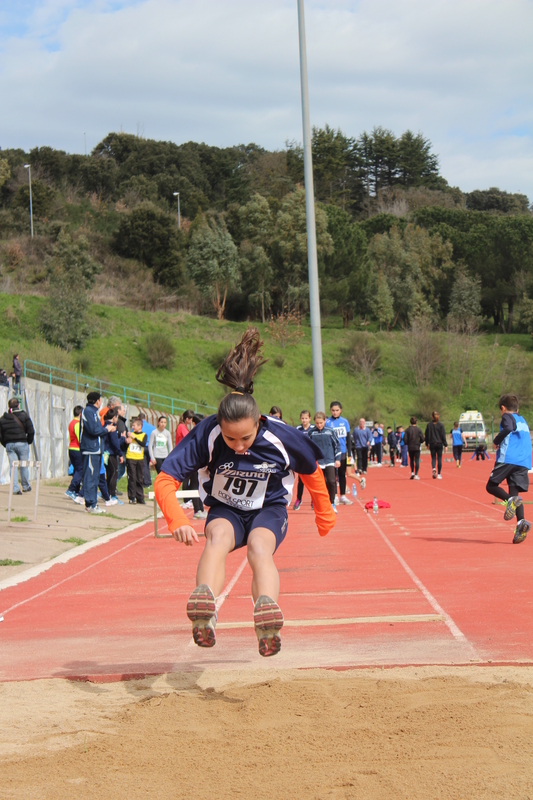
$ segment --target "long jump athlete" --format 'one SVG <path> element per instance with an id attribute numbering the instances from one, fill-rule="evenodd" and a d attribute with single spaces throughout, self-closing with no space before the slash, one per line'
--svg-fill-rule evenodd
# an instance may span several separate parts
<path id="1" fill-rule="evenodd" d="M 208 512 L 205 529 L 206 543 L 197 567 L 196 587 L 187 602 L 187 615 L 191 621 L 194 642 L 201 647 L 213 647 L 216 641 L 216 598 L 224 588 L 226 556 L 234 550 L 246 546 L 248 559 L 252 572 L 253 619 L 261 656 L 272 656 L 279 652 L 281 646 L 280 631 L 283 625 L 283 615 L 277 602 L 280 585 L 273 555 L 285 537 L 288 523 L 287 508 L 291 501 L 296 472 L 300 475 L 312 498 L 318 532 L 324 537 L 334 526 L 335 518 L 322 472 L 316 462 L 323 456 L 306 435 L 279 421 L 261 415 L 252 396 L 254 375 L 264 361 L 261 352 L 262 343 L 257 329 L 251 327 L 243 335 L 239 343 L 223 362 L 216 375 L 217 380 L 232 390 L 221 401 L 217 414 L 204 419 L 180 442 L 166 459 L 155 482 L 155 496 L 175 539 L 188 546 L 199 542 L 198 536 L 179 505 L 175 493 L 188 475 L 198 469 L 200 495 Z"/>

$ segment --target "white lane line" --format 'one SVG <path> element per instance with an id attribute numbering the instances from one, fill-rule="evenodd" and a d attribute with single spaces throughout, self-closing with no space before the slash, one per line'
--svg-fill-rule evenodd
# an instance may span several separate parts
<path id="1" fill-rule="evenodd" d="M 241 575 L 247 563 L 247 558 L 244 559 L 229 582 L 225 588 L 216 600 L 216 606 L 217 612 L 225 601 L 234 587 Z"/>
<path id="2" fill-rule="evenodd" d="M 67 582 L 81 575 L 95 567 L 101 564 L 130 547 L 135 545 L 149 537 L 153 537 L 153 530 L 151 532 L 130 543 L 79 571 L 28 598 L 17 603 L 0 613 L 0 617 L 34 600 L 39 598 Z"/>
<path id="3" fill-rule="evenodd" d="M 391 615 L 345 618 L 330 618 L 294 620 L 284 619 L 284 627 L 322 627 L 341 626 L 359 624 L 402 623 L 446 622 L 445 616 L 438 614 L 429 614 L 425 615 Z M 254 623 L 250 620 L 245 622 L 237 622 L 219 623 L 216 629 L 231 629 L 250 628 L 254 627 Z"/>
<path id="4" fill-rule="evenodd" d="M 372 516 L 367 515 L 368 520 L 373 524 L 385 543 L 397 559 L 409 576 L 420 590 L 431 606 L 436 613 L 444 617 L 444 621 L 455 639 L 469 647 L 472 651 L 473 655 L 477 657 L 473 647 L 458 627 L 449 614 L 447 614 L 434 597 L 416 575 L 380 528 L 379 524 L 374 520 Z M 363 510 L 363 505 L 358 501 L 359 505 Z"/>
<path id="5" fill-rule="evenodd" d="M 416 593 L 420 590 L 416 588 L 396 588 L 392 589 L 366 590 L 331 591 L 317 592 L 281 592 L 282 598 L 289 597 L 316 597 L 339 596 L 373 595 L 409 593 Z M 238 595 L 235 599 L 247 599 L 250 595 Z"/>

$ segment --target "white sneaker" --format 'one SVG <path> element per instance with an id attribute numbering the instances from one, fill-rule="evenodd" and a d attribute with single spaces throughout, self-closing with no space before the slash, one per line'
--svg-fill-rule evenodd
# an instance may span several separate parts
<path id="1" fill-rule="evenodd" d="M 91 507 L 86 509 L 87 512 L 93 514 L 106 514 L 105 510 L 96 505 L 97 506 Z"/>
<path id="2" fill-rule="evenodd" d="M 420 480 L 420 477 L 417 475 L 415 475 L 414 478 L 414 480 Z"/>
<path id="3" fill-rule="evenodd" d="M 442 480 L 442 475 L 440 474 L 438 474 L 437 477 L 438 480 Z"/>
<path id="4" fill-rule="evenodd" d="M 193 505 L 192 500 L 190 500 L 184 503 L 183 502 L 182 508 L 187 509 L 192 509 L 193 507 Z"/>
<path id="5" fill-rule="evenodd" d="M 193 515 L 193 519 L 197 519 L 204 520 L 207 518 L 207 512 L 203 511 L 199 511 L 194 513 Z"/>
<path id="6" fill-rule="evenodd" d="M 105 506 L 113 506 L 118 504 L 118 500 L 115 498 L 110 498 L 109 500 L 105 501 Z"/>
<path id="7" fill-rule="evenodd" d="M 335 504 L 332 504 L 332 508 L 335 514 L 338 514 L 337 509 Z"/>
<path id="8" fill-rule="evenodd" d="M 85 501 L 84 497 L 78 495 L 74 498 L 74 502 L 81 505 L 85 505 Z"/>
<path id="9" fill-rule="evenodd" d="M 337 495 L 336 494 L 334 502 L 334 503 L 336 507 L 339 503 L 339 499 Z"/>
<path id="10" fill-rule="evenodd" d="M 340 498 L 339 503 L 343 505 L 351 505 L 353 504 L 351 500 L 348 499 L 346 495 L 342 495 Z"/>
<path id="11" fill-rule="evenodd" d="M 362 490 L 364 490 L 366 486 L 366 479 L 363 477 L 360 482 L 360 486 Z"/>

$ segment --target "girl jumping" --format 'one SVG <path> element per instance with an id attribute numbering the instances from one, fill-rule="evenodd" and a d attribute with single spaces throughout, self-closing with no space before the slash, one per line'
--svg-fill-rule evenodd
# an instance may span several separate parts
<path id="1" fill-rule="evenodd" d="M 279 578 L 273 556 L 287 532 L 287 508 L 291 501 L 295 472 L 299 474 L 311 494 L 319 535 L 326 535 L 335 525 L 335 515 L 330 502 L 322 471 L 316 463 L 323 455 L 307 436 L 275 419 L 261 416 L 252 395 L 254 374 L 264 361 L 261 354 L 262 343 L 257 329 L 251 328 L 244 333 L 240 342 L 226 358 L 216 374 L 217 380 L 232 390 L 221 401 L 217 414 L 202 420 L 177 446 L 167 458 L 155 482 L 155 495 L 171 532 L 177 541 L 189 546 L 199 542 L 198 535 L 190 525 L 175 496 L 185 476 L 198 469 L 200 495 L 208 511 L 205 530 L 206 543 L 197 567 L 196 586 L 187 603 L 187 615 L 191 621 L 194 642 L 201 647 L 213 647 L 216 641 L 215 629 L 217 620 L 216 599 L 225 584 L 225 564 L 228 553 L 245 546 L 252 574 L 253 619 L 261 656 L 272 656 L 279 652 L 281 646 L 280 631 L 283 625 L 283 616 L 277 601 L 279 593 Z"/>

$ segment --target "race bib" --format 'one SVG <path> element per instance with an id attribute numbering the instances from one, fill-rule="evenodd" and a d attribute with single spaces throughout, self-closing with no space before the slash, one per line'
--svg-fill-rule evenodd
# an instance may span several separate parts
<path id="1" fill-rule="evenodd" d="M 217 468 L 213 481 L 211 495 L 219 501 L 229 506 L 247 511 L 259 509 L 263 507 L 270 473 L 229 469 L 224 465 Z"/>
<path id="2" fill-rule="evenodd" d="M 143 447 L 140 445 L 136 443 L 132 442 L 129 446 L 129 450 L 130 454 L 143 454 Z"/>
<path id="3" fill-rule="evenodd" d="M 166 447 L 166 438 L 163 436 L 157 436 L 156 434 L 155 441 L 155 447 L 159 449 L 167 448 Z"/>

